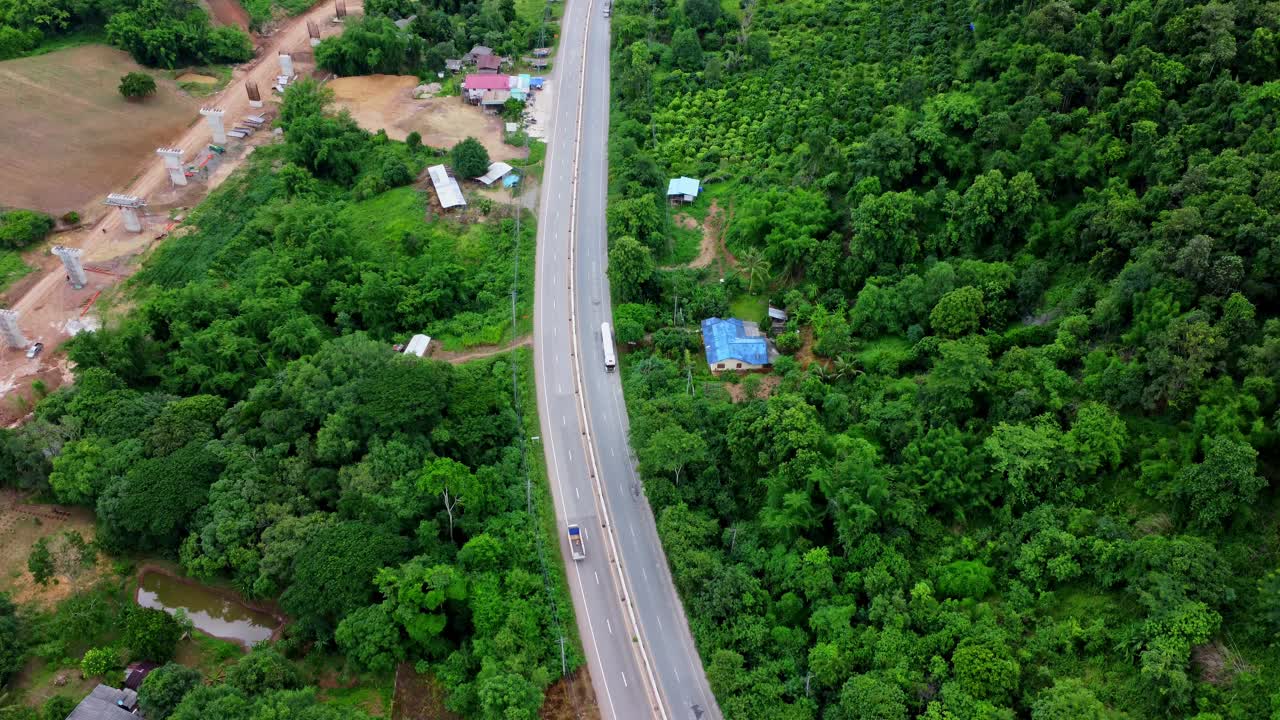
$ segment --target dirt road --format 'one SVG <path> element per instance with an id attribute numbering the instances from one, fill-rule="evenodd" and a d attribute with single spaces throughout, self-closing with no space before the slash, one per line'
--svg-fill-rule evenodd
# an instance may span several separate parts
<path id="1" fill-rule="evenodd" d="M 46 347 L 39 360 L 27 361 L 22 350 L 0 348 L 0 399 L 8 399 L 12 393 L 25 393 L 31 381 L 58 361 L 54 351 L 80 327 L 82 295 L 86 297 L 117 284 L 119 276 L 90 273 L 90 288 L 76 292 L 69 287 L 61 265 L 47 271 L 9 306 L 20 313 L 19 325 L 30 340 L 43 342 Z M 283 51 L 311 55 L 306 21 L 315 21 L 321 28 L 322 36 L 339 33 L 342 26 L 333 24 L 334 4 L 325 0 L 307 12 L 292 19 L 267 38 L 255 61 L 236 69 L 233 79 L 223 91 L 206 103 L 223 109 L 225 126 L 230 129 L 245 116 L 262 112 L 249 107 L 245 86 L 248 80 L 256 81 L 266 101 L 279 70 L 277 54 Z M 167 214 L 153 214 L 145 217 L 143 233 L 126 232 L 119 212 L 108 211 L 90 228 L 61 236 L 57 241 L 65 246 L 82 248 L 85 265 L 100 264 L 144 251 L 159 230 L 169 224 Z M 152 152 L 135 160 L 138 173 L 131 185 L 111 190 L 145 198 L 151 207 L 192 206 L 234 170 L 234 162 L 225 162 L 207 184 L 193 183 L 183 188 L 173 188 L 161 159 Z M 197 114 L 185 132 L 167 143 L 183 150 L 185 162 L 193 162 L 212 140 L 211 132 L 205 120 Z M 362 14 L 363 0 L 347 0 L 348 14 Z M 306 71 L 306 64 L 295 61 L 299 75 Z M 11 414 L 0 409 L 0 416 Z M 249 153 L 236 153 L 242 158 Z"/>
<path id="2" fill-rule="evenodd" d="M 287 50 L 310 50 L 306 21 L 314 20 L 324 28 L 329 27 L 334 11 L 333 5 L 326 0 L 305 14 L 294 18 L 268 39 L 257 59 L 237 72 L 235 77 L 221 93 L 210 100 L 209 104 L 225 110 L 224 122 L 229 129 L 245 116 L 259 112 L 249 107 L 245 86 L 247 80 L 256 80 L 265 98 L 279 71 L 276 55 Z M 167 171 L 158 155 L 151 154 L 138 160 L 141 173 L 131 186 L 117 191 L 151 200 L 169 193 L 171 186 Z M 107 236 L 124 231 L 120 213 L 109 212 L 83 236 L 82 246 L 87 262 L 109 259 L 98 257 L 94 250 Z M 200 119 L 168 146 L 183 149 L 187 161 L 193 158 L 212 141 L 211 131 L 204 119 Z M 64 273 L 60 269 L 49 273 L 12 306 L 21 313 L 29 310 L 47 298 L 60 283 L 66 283 Z M 358 13 L 363 10 L 361 0 L 348 2 L 348 13 Z"/>

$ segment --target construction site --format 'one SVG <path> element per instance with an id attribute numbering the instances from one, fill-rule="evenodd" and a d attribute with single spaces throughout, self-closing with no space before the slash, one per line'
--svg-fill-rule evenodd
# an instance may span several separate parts
<path id="1" fill-rule="evenodd" d="M 109 322 L 111 308 L 122 309 L 116 289 L 139 268 L 140 259 L 177 228 L 188 212 L 236 170 L 255 148 L 273 140 L 272 124 L 284 89 L 298 78 L 320 76 L 314 66 L 313 49 L 323 38 L 340 32 L 345 15 L 362 13 L 360 0 L 338 0 L 321 4 L 283 24 L 263 40 L 255 59 L 234 69 L 232 79 L 222 91 L 194 109 L 181 132 L 161 141 L 161 145 L 135 155 L 111 154 L 118 169 L 122 155 L 133 164 L 126 169 L 133 180 L 118 187 L 96 187 L 97 200 L 88 204 L 77 227 L 55 235 L 49 248 L 31 253 L 23 259 L 36 269 L 0 293 L 0 345 L 0 426 L 12 426 L 28 415 L 36 397 L 72 379 L 69 366 L 59 349 L 70 337 Z M 98 183 L 108 183 L 125 173 L 121 171 L 96 178 Z"/>

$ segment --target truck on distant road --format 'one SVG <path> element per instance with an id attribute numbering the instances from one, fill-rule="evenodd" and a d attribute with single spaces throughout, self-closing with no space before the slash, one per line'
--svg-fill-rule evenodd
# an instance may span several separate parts
<path id="1" fill-rule="evenodd" d="M 580 527 L 574 523 L 568 526 L 568 537 L 572 556 L 575 561 L 580 561 L 586 558 L 583 536 Z"/>

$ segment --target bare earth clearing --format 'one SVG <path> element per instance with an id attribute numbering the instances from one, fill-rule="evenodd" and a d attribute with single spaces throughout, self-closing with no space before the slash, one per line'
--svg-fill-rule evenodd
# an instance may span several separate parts
<path id="1" fill-rule="evenodd" d="M 527 157 L 527 150 L 503 143 L 503 122 L 499 117 L 485 114 L 475 106 L 468 105 L 459 97 L 436 97 L 414 100 L 413 89 L 420 83 L 414 76 L 371 75 L 339 78 L 327 83 L 334 93 L 337 106 L 348 110 L 360 126 L 373 132 L 384 128 L 391 139 L 402 140 L 411 132 L 421 133 L 423 143 L 432 147 L 447 149 L 469 136 L 475 137 L 484 144 L 493 161 Z"/>
<path id="2" fill-rule="evenodd" d="M 33 603 L 48 609 L 71 593 L 71 584 L 64 578 L 46 588 L 34 583 L 27 569 L 27 561 L 31 548 L 38 539 L 69 530 L 79 531 L 88 541 L 94 537 L 94 516 L 90 509 L 66 506 L 27 504 L 27 498 L 11 490 L 0 491 L 0 566 L 3 570 L 0 580 L 0 591 L 10 593 L 14 602 L 21 604 Z M 96 575 L 110 564 L 100 556 L 97 570 L 79 579 L 81 587 L 89 586 Z"/>
<path id="3" fill-rule="evenodd" d="M 58 215 L 74 209 L 89 217 L 85 211 L 106 192 L 123 189 L 137 173 L 137 161 L 184 130 L 196 119 L 199 102 L 181 93 L 173 81 L 155 72 L 158 94 L 142 102 L 128 102 L 118 92 L 120 77 L 129 72 L 145 70 L 124 52 L 102 45 L 88 45 L 32 57 L 0 62 L 0 172 L 0 204 L 34 208 Z"/>
<path id="4" fill-rule="evenodd" d="M 207 0 L 209 12 L 215 24 L 220 25 L 232 25 L 237 26 L 244 30 L 248 31 L 250 18 L 248 13 L 237 0 Z"/>

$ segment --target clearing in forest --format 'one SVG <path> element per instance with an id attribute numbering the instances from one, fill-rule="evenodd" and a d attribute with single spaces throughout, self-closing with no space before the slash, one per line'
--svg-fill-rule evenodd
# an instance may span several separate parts
<path id="1" fill-rule="evenodd" d="M 6 205 L 34 208 L 57 215 L 76 209 L 83 215 L 105 194 L 125 188 L 137 171 L 137 159 L 178 137 L 196 118 L 198 101 L 181 93 L 175 83 L 160 72 L 149 72 L 157 81 L 158 94 L 139 102 L 126 101 L 118 92 L 119 79 L 128 72 L 146 71 L 124 52 L 102 45 L 86 45 L 37 56 L 0 62 L 0 118 L 0 181 Z"/>
<path id="2" fill-rule="evenodd" d="M 503 121 L 499 117 L 485 114 L 477 107 L 466 104 L 460 97 L 452 96 L 414 99 L 413 90 L 420 82 L 415 76 L 371 75 L 337 78 L 326 85 L 334 91 L 335 108 L 348 110 L 360 126 L 373 132 L 384 128 L 389 138 L 403 141 L 411 131 L 420 133 L 423 143 L 432 147 L 447 149 L 469 136 L 475 137 L 484 144 L 492 160 L 509 160 L 527 157 L 529 150 L 505 144 L 503 140 Z"/>

